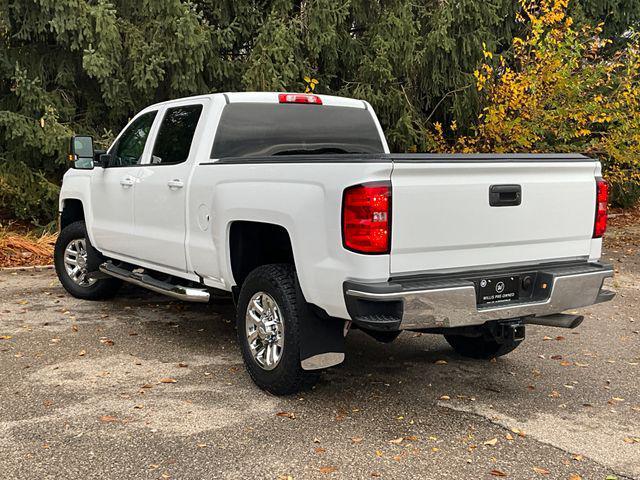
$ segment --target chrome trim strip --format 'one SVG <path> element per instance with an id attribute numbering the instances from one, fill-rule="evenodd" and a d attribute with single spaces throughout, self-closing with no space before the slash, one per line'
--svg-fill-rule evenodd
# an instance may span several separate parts
<path id="1" fill-rule="evenodd" d="M 375 301 L 403 300 L 404 311 L 400 329 L 436 328 L 449 328 L 473 325 L 480 325 L 490 320 L 508 319 L 534 315 L 543 316 L 555 314 L 609 300 L 613 298 L 611 292 L 601 290 L 604 279 L 613 276 L 613 269 L 599 269 L 594 271 L 565 275 L 559 275 L 554 278 L 549 297 L 543 301 L 519 304 L 480 308 L 476 305 L 476 294 L 474 285 L 470 282 L 466 285 L 422 290 L 381 293 L 375 293 L 350 289 L 346 291 L 346 295 Z"/>
<path id="2" fill-rule="evenodd" d="M 315 370 L 322 369 L 337 365 L 344 361 L 345 355 L 343 352 L 328 352 L 324 353 L 318 354 L 308 358 L 301 361 L 301 366 L 303 370 Z"/>

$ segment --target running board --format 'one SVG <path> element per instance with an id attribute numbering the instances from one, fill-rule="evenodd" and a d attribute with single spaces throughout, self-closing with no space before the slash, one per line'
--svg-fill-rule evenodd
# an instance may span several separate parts
<path id="1" fill-rule="evenodd" d="M 116 266 L 109 262 L 101 264 L 99 268 L 101 272 L 129 283 L 143 287 L 155 292 L 185 301 L 207 303 L 211 297 L 207 289 L 188 287 L 174 284 L 156 279 L 149 275 L 144 273 L 140 273 Z"/>

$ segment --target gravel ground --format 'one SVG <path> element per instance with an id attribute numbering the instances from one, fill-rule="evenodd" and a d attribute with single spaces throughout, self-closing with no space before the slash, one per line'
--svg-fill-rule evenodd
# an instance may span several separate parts
<path id="1" fill-rule="evenodd" d="M 454 354 L 440 336 L 405 333 L 393 344 L 383 346 L 357 330 L 348 334 L 346 363 L 325 373 L 316 388 L 299 396 L 278 399 L 257 389 L 246 374 L 234 338 L 232 306 L 205 306 L 176 302 L 139 289 L 125 288 L 115 301 L 90 303 L 66 295 L 51 270 L 0 272 L 0 477 L 6 479 L 100 478 L 104 479 L 295 478 L 368 478 L 571 479 L 640 478 L 640 399 L 637 376 L 640 370 L 640 256 L 626 235 L 613 233 L 607 256 L 619 270 L 615 283 L 620 295 L 612 302 L 583 310 L 587 320 L 575 331 L 529 326 L 526 341 L 513 353 L 496 361 L 469 361 Z"/>

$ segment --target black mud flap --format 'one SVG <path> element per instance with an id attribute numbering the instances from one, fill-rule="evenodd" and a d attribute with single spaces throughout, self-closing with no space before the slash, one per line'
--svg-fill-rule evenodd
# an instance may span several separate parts
<path id="1" fill-rule="evenodd" d="M 304 370 L 318 370 L 337 365 L 343 362 L 345 357 L 344 338 L 344 320 L 330 317 L 322 312 L 318 312 L 313 306 L 307 304 L 298 285 L 297 292 L 299 304 L 305 306 L 302 310 L 304 317 L 300 319 L 300 355 L 301 365 Z"/>

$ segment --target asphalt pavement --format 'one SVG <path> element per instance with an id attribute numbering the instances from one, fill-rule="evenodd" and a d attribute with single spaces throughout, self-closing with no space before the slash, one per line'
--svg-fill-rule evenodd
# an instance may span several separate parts
<path id="1" fill-rule="evenodd" d="M 582 310 L 586 321 L 574 331 L 530 326 L 524 343 L 510 355 L 493 361 L 467 360 L 455 354 L 441 337 L 404 332 L 396 342 L 384 346 L 358 330 L 348 334 L 346 363 L 324 373 L 316 388 L 293 397 L 276 398 L 257 389 L 245 373 L 235 339 L 232 305 L 198 305 L 179 302 L 127 286 L 113 302 L 77 301 L 62 290 L 52 270 L 0 272 L 0 479 L 228 479 L 389 478 L 458 479 L 573 479 L 640 478 L 640 263 L 637 251 L 620 246 L 607 252 L 619 271 L 614 284 L 619 293 L 615 301 Z"/>

